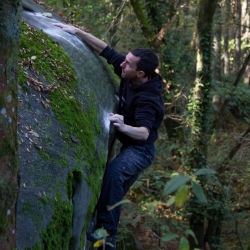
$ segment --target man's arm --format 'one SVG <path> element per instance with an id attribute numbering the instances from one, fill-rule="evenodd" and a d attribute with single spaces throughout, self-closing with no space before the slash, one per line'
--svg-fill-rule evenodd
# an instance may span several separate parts
<path id="1" fill-rule="evenodd" d="M 101 53 L 107 46 L 107 44 L 98 38 L 89 33 L 86 32 L 80 29 L 73 26 L 60 23 L 56 23 L 52 24 L 54 25 L 61 28 L 66 32 L 77 35 L 77 36 L 85 42 L 91 47 L 98 53 Z"/>
<path id="2" fill-rule="evenodd" d="M 129 125 L 124 124 L 124 119 L 122 115 L 116 114 L 111 113 L 109 119 L 118 130 L 123 133 L 136 140 L 147 140 L 149 133 L 148 129 L 145 127 L 133 127 Z"/>

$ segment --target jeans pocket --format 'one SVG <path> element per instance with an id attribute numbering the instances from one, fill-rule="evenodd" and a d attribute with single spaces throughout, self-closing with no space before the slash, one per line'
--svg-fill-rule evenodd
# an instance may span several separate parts
<path id="1" fill-rule="evenodd" d="M 137 145 L 133 147 L 138 150 L 142 155 L 143 153 L 144 158 L 145 156 L 148 161 L 150 166 L 153 162 L 155 157 L 155 149 L 154 145 Z"/>

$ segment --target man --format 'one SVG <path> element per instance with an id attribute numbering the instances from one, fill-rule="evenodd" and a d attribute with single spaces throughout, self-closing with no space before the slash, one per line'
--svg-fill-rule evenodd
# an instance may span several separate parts
<path id="1" fill-rule="evenodd" d="M 115 73 L 121 78 L 119 93 L 119 109 L 118 114 L 111 113 L 109 119 L 117 129 L 117 137 L 122 144 L 121 151 L 106 167 L 100 196 L 96 207 L 97 211 L 97 221 L 96 230 L 92 233 L 87 233 L 87 239 L 93 242 L 104 239 L 106 243 L 105 249 L 115 249 L 116 238 L 121 209 L 121 205 L 116 207 L 109 211 L 107 210 L 107 206 L 111 206 L 121 201 L 131 186 L 136 180 L 141 172 L 152 164 L 155 156 L 155 150 L 154 143 L 158 135 L 157 131 L 163 119 L 164 113 L 164 104 L 161 96 L 162 88 L 162 78 L 154 72 L 159 63 L 157 55 L 151 50 L 142 48 L 134 49 L 125 56 L 117 52 L 108 46 L 105 42 L 82 30 L 68 25 L 58 23 L 53 25 L 60 27 L 65 31 L 78 36 L 98 53 L 106 59 L 108 63 L 113 65 Z M 107 237 L 103 236 L 103 231 L 107 232 Z"/>

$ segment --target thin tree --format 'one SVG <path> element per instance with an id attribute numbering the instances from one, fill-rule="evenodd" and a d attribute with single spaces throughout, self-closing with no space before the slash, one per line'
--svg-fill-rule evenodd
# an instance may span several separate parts
<path id="1" fill-rule="evenodd" d="M 21 18 L 21 1 L 15 0 L 1 0 L 0 3 L 0 80 L 0 249 L 5 250 L 14 249 L 15 245 L 15 205 L 17 197 L 18 187 L 17 175 L 18 167 L 17 125 L 17 58 L 18 52 L 19 26 Z"/>
<path id="2" fill-rule="evenodd" d="M 236 4 L 235 9 L 236 7 L 235 13 L 236 17 L 235 36 L 235 59 L 234 64 L 235 72 L 238 72 L 239 70 L 241 59 L 241 24 L 242 11 L 241 10 L 241 0 L 235 0 Z"/>
<path id="3" fill-rule="evenodd" d="M 230 63 L 229 46 L 229 26 L 230 12 L 231 0 L 227 0 L 224 2 L 223 15 L 224 28 L 223 31 L 224 45 L 223 50 L 224 68 L 224 74 L 226 75 L 230 73 Z"/>
<path id="4" fill-rule="evenodd" d="M 192 96 L 189 105 L 189 118 L 192 136 L 190 150 L 188 154 L 186 163 L 187 165 L 186 170 L 192 173 L 192 172 L 202 168 L 206 168 L 207 164 L 206 160 L 207 158 L 207 147 L 211 134 L 211 102 L 212 78 L 211 73 L 213 42 L 213 18 L 218 0 L 201 0 L 198 7 L 197 28 L 197 46 L 198 44 L 197 53 L 196 76 L 196 81 Z M 194 196 L 194 198 L 190 200 L 188 209 L 192 214 L 190 218 L 190 226 L 197 238 L 198 244 L 196 245 L 194 241 L 190 238 L 191 248 L 192 250 L 196 247 L 200 248 L 204 248 L 206 241 L 212 242 L 212 236 L 215 232 L 211 231 L 205 240 L 205 219 L 204 212 Z M 204 187 L 206 180 L 200 177 L 200 182 Z"/>

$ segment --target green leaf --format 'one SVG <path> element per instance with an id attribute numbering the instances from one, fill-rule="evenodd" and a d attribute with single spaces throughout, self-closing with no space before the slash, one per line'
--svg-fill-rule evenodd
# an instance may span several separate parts
<path id="1" fill-rule="evenodd" d="M 189 229 L 184 232 L 186 235 L 191 235 L 194 239 L 196 244 L 198 244 L 197 238 L 196 237 L 194 233 L 191 229 Z"/>
<path id="2" fill-rule="evenodd" d="M 190 246 L 188 241 L 187 238 L 183 237 L 182 237 L 180 241 L 180 243 L 179 250 L 190 250 Z"/>
<path id="3" fill-rule="evenodd" d="M 115 248 L 115 246 L 110 242 L 105 242 L 105 244 L 110 246 L 111 248 Z M 103 247 L 103 249 L 104 249 L 104 248 Z"/>
<path id="4" fill-rule="evenodd" d="M 176 194 L 175 199 L 175 205 L 180 208 L 181 207 L 182 207 L 184 203 L 188 200 L 189 196 L 188 191 L 188 187 L 185 185 L 184 185 L 180 187 Z"/>
<path id="5" fill-rule="evenodd" d="M 176 177 L 169 181 L 167 185 L 165 186 L 164 190 L 163 195 L 167 195 L 172 193 L 179 189 L 180 187 L 190 180 L 190 177 L 182 175 L 180 175 Z"/>
<path id="6" fill-rule="evenodd" d="M 172 233 L 168 233 L 164 235 L 161 239 L 162 241 L 166 242 L 179 237 L 177 236 L 179 235 Z"/>
<path id="7" fill-rule="evenodd" d="M 175 196 L 173 196 L 168 200 L 166 205 L 168 206 L 172 206 L 170 205 L 174 204 L 175 200 Z"/>
<path id="8" fill-rule="evenodd" d="M 99 237 L 103 237 L 104 238 L 108 236 L 109 235 L 106 229 L 102 228 L 99 230 L 98 230 L 97 234 Z"/>
<path id="9" fill-rule="evenodd" d="M 147 210 L 152 213 L 153 213 L 155 209 L 152 203 L 150 203 L 149 205 L 148 203 Z"/>
<path id="10" fill-rule="evenodd" d="M 207 203 L 207 200 L 202 187 L 201 186 L 201 185 L 194 181 L 192 181 L 192 188 L 194 193 L 198 200 L 202 203 Z"/>
<path id="11" fill-rule="evenodd" d="M 109 211 L 120 205 L 124 204 L 125 203 L 130 203 L 131 201 L 126 199 L 124 200 L 123 200 L 117 203 L 112 206 L 107 206 L 107 210 Z"/>
<path id="12" fill-rule="evenodd" d="M 203 169 L 200 169 L 194 173 L 195 176 L 204 175 L 209 175 L 216 174 L 216 171 L 211 169 L 205 168 L 201 168 Z"/>

